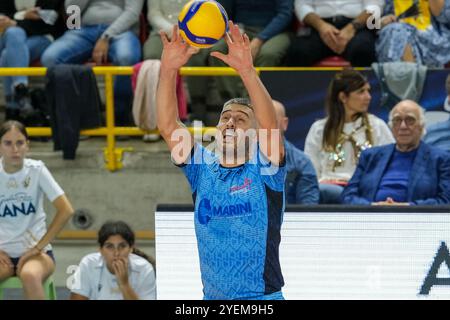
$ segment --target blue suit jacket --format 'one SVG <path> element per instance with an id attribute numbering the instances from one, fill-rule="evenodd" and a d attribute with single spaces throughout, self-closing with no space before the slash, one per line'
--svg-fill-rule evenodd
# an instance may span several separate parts
<path id="1" fill-rule="evenodd" d="M 411 171 L 408 184 L 407 201 L 412 204 L 421 205 L 427 205 L 450 204 L 450 154 L 440 149 L 421 142 L 418 149 Z M 358 165 L 353 176 L 344 190 L 341 196 L 343 203 L 352 204 L 371 204 L 374 200 L 380 184 L 381 179 L 391 159 L 395 148 L 395 144 L 390 144 L 365 150 L 361 155 Z"/>
<path id="2" fill-rule="evenodd" d="M 319 186 L 315 170 L 311 161 L 305 153 L 298 149 L 288 141 L 285 139 L 286 168 L 287 174 L 285 184 L 285 188 L 286 202 L 289 204 L 307 204 L 311 205 L 319 203 Z"/>

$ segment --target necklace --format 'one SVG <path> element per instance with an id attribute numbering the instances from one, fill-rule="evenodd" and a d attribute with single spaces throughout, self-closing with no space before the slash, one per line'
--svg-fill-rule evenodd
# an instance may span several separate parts
<path id="1" fill-rule="evenodd" d="M 345 142 L 349 141 L 351 143 L 354 155 L 354 160 L 355 164 L 358 161 L 362 151 L 372 147 L 371 137 L 372 129 L 368 120 L 367 117 L 364 116 L 359 126 L 355 128 L 348 134 L 341 132 L 336 145 L 333 151 L 329 153 L 329 159 L 332 163 L 332 171 L 334 172 L 336 168 L 342 166 L 347 159 L 346 154 L 343 147 L 344 147 Z M 365 140 L 362 142 L 357 142 L 354 136 L 358 131 L 363 130 L 361 129 L 365 129 Z"/>

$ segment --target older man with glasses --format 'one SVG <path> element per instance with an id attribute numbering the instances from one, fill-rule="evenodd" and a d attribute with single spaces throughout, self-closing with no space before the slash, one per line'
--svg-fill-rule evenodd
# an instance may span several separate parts
<path id="1" fill-rule="evenodd" d="M 389 114 L 389 123 L 396 142 L 395 144 L 386 145 L 365 150 L 361 155 L 356 171 L 342 194 L 342 202 L 347 204 L 370 205 L 437 205 L 450 203 L 450 154 L 440 149 L 431 146 L 420 140 L 424 133 L 424 111 L 415 101 L 405 100 L 397 104 Z"/>

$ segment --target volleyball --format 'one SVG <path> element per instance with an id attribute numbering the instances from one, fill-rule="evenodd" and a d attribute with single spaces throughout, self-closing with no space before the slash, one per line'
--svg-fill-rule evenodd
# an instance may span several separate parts
<path id="1" fill-rule="evenodd" d="M 184 6 L 179 15 L 178 22 L 180 33 L 183 38 L 189 45 L 200 48 L 209 48 L 222 38 L 228 28 L 228 18 L 225 9 L 217 2 L 213 0 L 196 0 L 190 1 Z"/>

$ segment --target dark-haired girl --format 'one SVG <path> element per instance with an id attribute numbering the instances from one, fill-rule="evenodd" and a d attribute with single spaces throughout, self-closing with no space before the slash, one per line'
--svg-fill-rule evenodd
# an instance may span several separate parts
<path id="1" fill-rule="evenodd" d="M 55 263 L 50 243 L 64 226 L 73 213 L 72 207 L 64 192 L 54 179 L 42 161 L 24 158 L 29 149 L 29 140 L 25 127 L 18 121 L 7 121 L 0 128 L 0 272 L 0 281 L 16 275 L 21 279 L 23 285 L 25 297 L 29 299 L 44 299 L 44 290 L 42 284 L 54 271 Z M 44 194 L 56 208 L 56 214 L 48 229 L 46 225 L 46 214 L 43 208 L 43 200 Z"/>
<path id="2" fill-rule="evenodd" d="M 82 259 L 78 268 L 74 275 L 74 282 L 71 289 L 72 293 L 71 300 L 149 300 L 156 299 L 156 290 L 155 271 L 150 258 L 134 247 L 135 237 L 133 230 L 124 222 L 120 221 L 112 221 L 104 224 L 99 231 L 98 236 L 98 242 L 100 246 L 100 252 L 89 254 Z"/>

